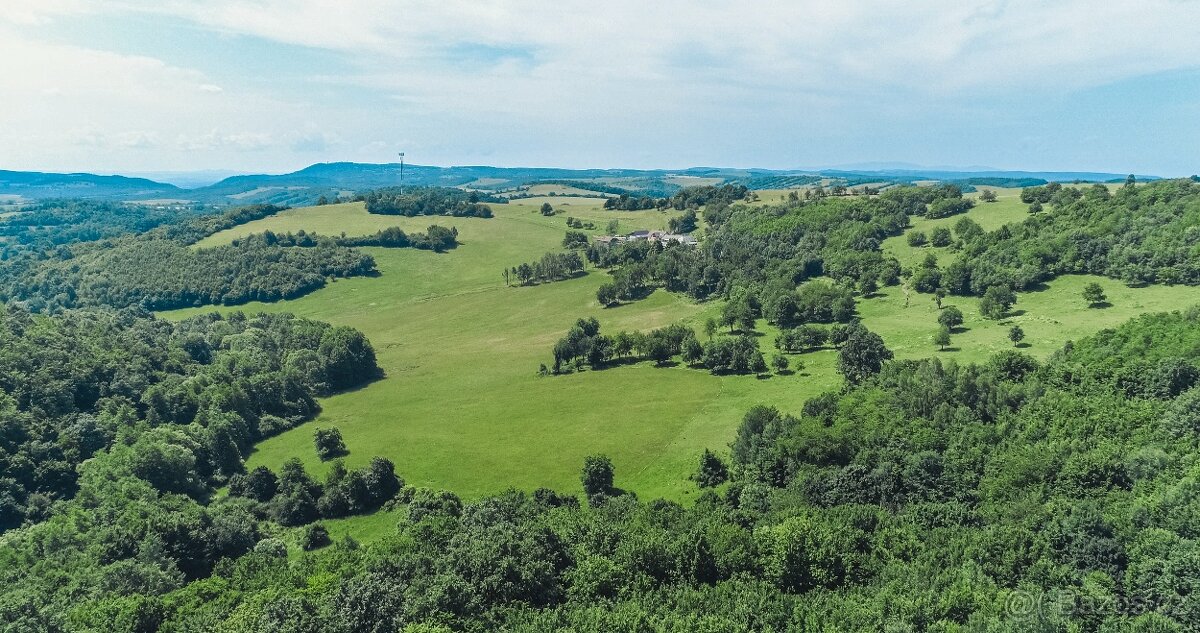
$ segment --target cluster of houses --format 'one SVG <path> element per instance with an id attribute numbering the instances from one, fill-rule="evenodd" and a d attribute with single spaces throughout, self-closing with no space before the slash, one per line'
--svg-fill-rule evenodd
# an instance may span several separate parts
<path id="1" fill-rule="evenodd" d="M 626 235 L 598 236 L 594 239 L 599 243 L 608 245 L 625 242 L 643 240 L 667 244 L 672 242 L 690 246 L 698 245 L 698 240 L 690 235 L 668 233 L 661 231 L 651 231 L 639 230 Z"/>

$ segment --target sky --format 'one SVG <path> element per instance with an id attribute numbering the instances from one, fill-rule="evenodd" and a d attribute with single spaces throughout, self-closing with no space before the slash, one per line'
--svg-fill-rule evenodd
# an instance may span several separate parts
<path id="1" fill-rule="evenodd" d="M 1025 170 L 1070 170 L 1181 176 L 1200 171 L 1200 0 L 1027 0 L 995 1 L 791 0 L 720 2 L 709 0 L 507 1 L 391 0 L 1 0 L 0 5 L 0 169 L 111 173 L 211 170 L 282 173 L 322 161 L 395 162 L 401 150 L 410 164 L 660 168 L 711 166 L 793 169 L 881 163 Z"/>

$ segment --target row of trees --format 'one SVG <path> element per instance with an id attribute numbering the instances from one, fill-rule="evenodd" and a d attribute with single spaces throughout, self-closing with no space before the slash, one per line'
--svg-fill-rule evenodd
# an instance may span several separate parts
<path id="1" fill-rule="evenodd" d="M 235 239 L 232 243 L 235 247 L 247 242 L 260 241 L 266 246 L 305 247 L 315 247 L 321 245 L 331 245 L 347 247 L 359 247 L 414 248 L 442 252 L 458 247 L 458 233 L 456 227 L 448 228 L 432 224 L 424 233 L 408 234 L 399 227 L 388 227 L 370 235 L 329 237 L 301 230 L 296 233 L 279 234 L 268 230 L 260 234 L 252 234 L 243 238 Z"/>
<path id="2" fill-rule="evenodd" d="M 605 201 L 604 208 L 611 210 L 638 210 L 657 209 L 694 210 L 707 205 L 726 205 L 745 200 L 752 194 L 743 184 L 726 184 L 718 186 L 711 185 L 686 187 L 668 197 L 657 198 L 650 196 L 639 196 L 622 193 Z"/>
<path id="3" fill-rule="evenodd" d="M 579 320 L 553 347 L 553 367 L 542 366 L 542 372 L 560 373 L 587 365 L 596 370 L 615 362 L 650 360 L 661 366 L 678 356 L 685 364 L 706 368 L 715 374 L 765 374 L 769 368 L 755 336 L 744 334 L 733 336 L 715 336 L 710 332 L 708 340 L 702 344 L 692 329 L 679 323 L 647 333 L 621 331 L 612 337 L 600 333 L 600 323 L 593 317 Z M 878 335 L 869 331 L 857 321 L 847 326 L 834 326 L 833 342 L 839 346 L 838 369 L 850 383 L 858 383 L 879 372 L 892 355 Z M 794 353 L 822 345 L 830 339 L 830 332 L 820 328 L 803 326 L 783 333 L 776 339 L 776 347 L 785 352 Z M 780 372 L 789 368 L 789 362 L 783 355 L 777 355 L 771 363 Z"/>
<path id="4" fill-rule="evenodd" d="M 567 252 L 552 252 L 544 254 L 540 260 L 530 263 L 524 263 L 504 270 L 502 275 L 507 285 L 517 284 L 522 285 L 529 285 L 567 279 L 580 275 L 584 273 L 584 258 L 577 252 L 569 251 Z"/>

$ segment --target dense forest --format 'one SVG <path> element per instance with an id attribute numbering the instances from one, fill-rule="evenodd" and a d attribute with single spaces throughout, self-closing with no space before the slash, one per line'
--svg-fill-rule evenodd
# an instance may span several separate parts
<path id="1" fill-rule="evenodd" d="M 621 474 L 601 455 L 581 466 L 587 503 L 547 490 L 512 492 L 466 504 L 451 494 L 404 487 L 393 502 L 403 509 L 395 534 L 365 547 L 349 540 L 289 560 L 268 532 L 247 534 L 253 510 L 235 499 L 200 509 L 190 497 L 160 493 L 143 481 L 101 476 L 117 453 L 85 468 L 79 498 L 8 541 L 0 617 L 19 630 L 305 631 L 582 630 L 756 631 L 803 630 L 1060 631 L 1194 631 L 1199 620 L 1196 470 L 1200 310 L 1147 316 L 1066 347 L 1044 364 L 1013 350 L 982 364 L 961 366 L 936 360 L 887 362 L 841 392 L 829 392 L 791 413 L 758 406 L 745 414 L 726 464 L 710 452 L 697 457 L 697 483 L 706 487 L 692 506 L 636 498 L 620 490 Z M 114 513 L 113 497 L 158 519 L 137 524 L 130 513 Z M 177 566 L 201 546 L 215 565 Z M 39 563 L 50 540 L 75 542 Z M 95 540 L 79 532 L 90 527 L 111 540 Z M 84 571 L 63 578 L 63 561 Z M 84 507 L 104 521 L 85 521 Z M 293 487 L 304 479 L 288 472 Z"/>
<path id="2" fill-rule="evenodd" d="M 431 215 L 490 218 L 493 214 L 487 203 L 506 203 L 506 199 L 474 191 L 467 191 L 455 188 L 435 187 L 413 187 L 402 190 L 398 188 L 380 189 L 365 193 L 354 198 L 365 202 L 367 212 L 375 214 L 412 216 Z"/>
<path id="3" fill-rule="evenodd" d="M 371 344 L 357 331 L 284 315 L 247 317 L 237 312 L 226 318 L 214 314 L 173 324 L 130 308 L 122 311 L 69 311 L 54 317 L 33 314 L 12 304 L 0 316 L 0 401 L 4 422 L 0 443 L 0 499 L 5 511 L 0 529 L 10 528 L 50 510 L 54 502 L 72 497 L 78 488 L 78 467 L 92 456 L 118 444 L 136 445 L 143 438 L 154 437 L 182 445 L 194 453 L 187 461 L 189 472 L 174 470 L 186 464 L 145 463 L 146 471 L 163 475 L 163 490 L 198 494 L 207 484 L 222 482 L 241 468 L 241 459 L 253 443 L 311 417 L 316 411 L 315 397 L 362 384 L 379 374 Z M 155 445 L 135 448 L 161 452 Z M 152 459 L 140 453 L 130 459 Z"/>
<path id="4" fill-rule="evenodd" d="M 44 248 L 65 244 L 93 241 L 130 234 L 142 233 L 163 225 L 173 224 L 212 213 L 203 207 L 187 205 L 121 204 L 111 202 L 76 200 L 51 200 L 23 207 L 20 212 L 0 218 L 0 235 L 5 238 L 2 252 L 6 259 L 31 247 Z"/>

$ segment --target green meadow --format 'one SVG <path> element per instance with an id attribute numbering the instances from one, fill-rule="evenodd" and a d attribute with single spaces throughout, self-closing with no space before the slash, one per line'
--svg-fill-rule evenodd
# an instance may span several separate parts
<path id="1" fill-rule="evenodd" d="M 283 311 L 361 329 L 373 343 L 386 377 L 361 389 L 324 399 L 320 418 L 261 443 L 246 464 L 274 467 L 296 456 L 317 476 L 329 466 L 318 461 L 311 441 L 314 428 L 337 425 L 347 442 L 349 467 L 358 467 L 377 454 L 389 457 L 409 484 L 453 490 L 468 500 L 511 487 L 528 490 L 543 486 L 578 492 L 580 466 L 587 454 L 607 453 L 616 465 L 617 485 L 646 497 L 686 501 L 697 489 L 689 479 L 703 448 L 725 451 L 745 410 L 759 403 L 797 412 L 806 399 L 840 384 L 832 349 L 790 357 L 805 366 L 791 375 L 718 377 L 682 366 L 659 368 L 643 363 L 553 377 L 538 376 L 538 365 L 551 362 L 551 346 L 579 317 L 596 316 L 608 334 L 623 329 L 651 329 L 682 320 L 700 330 L 705 319 L 720 312 L 719 303 L 702 304 L 659 290 L 644 300 L 604 310 L 594 299 L 607 274 L 595 269 L 576 279 L 530 287 L 505 287 L 501 270 L 561 248 L 567 215 L 594 223 L 600 232 L 615 218 L 623 231 L 664 228 L 673 211 L 603 211 L 601 199 L 534 197 L 494 206 L 495 219 L 371 216 L 357 203 L 294 209 L 214 235 L 197 245 L 203 249 L 258 231 L 368 234 L 393 225 L 417 232 L 434 223 L 458 227 L 462 245 L 444 255 L 412 249 L 365 249 L 375 257 L 380 276 L 339 280 L 301 299 L 219 310 Z M 1146 312 L 1175 309 L 1200 302 L 1200 287 L 1130 287 L 1106 278 L 1072 276 L 1058 279 L 1036 292 L 1022 293 L 1009 318 L 998 322 L 980 318 L 977 299 L 950 297 L 944 303 L 961 308 L 967 321 L 954 332 L 950 348 L 940 352 L 932 342 L 938 311 L 931 297 L 891 287 L 859 302 L 858 310 L 868 328 L 881 334 L 899 358 L 935 357 L 969 363 L 1011 346 L 1006 334 L 1014 323 L 1025 329 L 1024 351 L 1043 358 L 1066 343 Z M 989 230 L 1026 217 L 1017 190 L 999 190 L 1000 202 L 978 205 L 969 215 Z M 332 533 L 367 539 L 395 523 L 382 514 L 327 522 Z M 954 254 L 948 249 L 911 248 L 902 236 L 887 240 L 883 247 L 908 267 L 933 251 L 944 266 Z M 1098 280 L 1108 293 L 1110 308 L 1089 308 L 1080 296 L 1084 284 Z M 760 320 L 761 347 L 773 355 L 774 329 Z M 954 217 L 930 221 L 915 217 L 913 227 L 922 230 L 957 221 Z M 214 309 L 202 307 L 163 314 L 177 319 Z M 547 201 L 562 213 L 546 218 L 537 211 Z"/>

